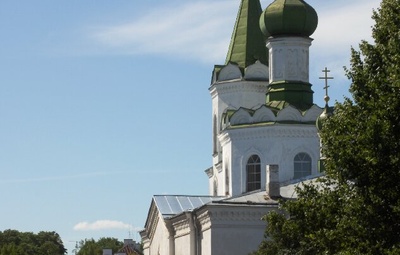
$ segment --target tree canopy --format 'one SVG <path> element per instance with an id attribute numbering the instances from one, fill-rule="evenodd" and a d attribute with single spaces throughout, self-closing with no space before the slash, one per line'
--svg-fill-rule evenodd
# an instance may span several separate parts
<path id="1" fill-rule="evenodd" d="M 79 242 L 77 255 L 101 255 L 104 248 L 105 249 L 112 249 L 113 253 L 118 252 L 118 250 L 122 248 L 124 244 L 116 238 L 104 237 L 96 241 L 93 239 L 88 239 L 82 240 Z"/>
<path id="2" fill-rule="evenodd" d="M 350 91 L 352 98 L 345 98 L 344 103 L 336 103 L 334 115 L 325 122 L 321 132 L 322 152 L 326 158 L 325 162 L 326 176 L 316 182 L 298 189 L 298 199 L 294 201 L 282 201 L 281 209 L 285 214 L 274 212 L 264 217 L 267 222 L 266 237 L 255 254 L 400 254 L 400 0 L 383 0 L 379 8 L 373 12 L 374 25 L 372 29 L 373 44 L 363 40 L 359 46 L 359 50 L 351 49 L 350 67 L 346 70 L 347 76 L 351 80 Z"/>
<path id="3" fill-rule="evenodd" d="M 46 232 L 42 231 L 37 234 L 30 232 L 20 232 L 16 230 L 6 230 L 2 232 L 0 230 L 0 255 L 27 255 L 25 254 L 34 255 L 64 255 L 66 252 L 61 239 L 59 235 L 55 232 Z"/>

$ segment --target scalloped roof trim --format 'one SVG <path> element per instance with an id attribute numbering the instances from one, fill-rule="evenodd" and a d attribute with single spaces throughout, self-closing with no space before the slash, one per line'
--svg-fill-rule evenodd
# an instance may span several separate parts
<path id="1" fill-rule="evenodd" d="M 254 63 L 243 70 L 235 63 L 230 63 L 224 66 L 215 66 L 214 70 L 212 82 L 215 83 L 237 80 L 260 81 L 269 81 L 269 71 L 268 66 L 263 64 L 259 60 Z"/>
<path id="2" fill-rule="evenodd" d="M 283 109 L 278 111 L 263 104 L 261 107 L 255 110 L 248 109 L 244 108 L 240 108 L 237 110 L 229 110 L 225 111 L 223 119 L 222 127 L 225 128 L 232 126 L 246 125 L 250 125 L 264 123 L 305 123 L 303 124 L 315 123 L 318 117 L 322 112 L 324 110 L 316 105 L 314 105 L 309 109 L 305 111 L 301 111 L 293 106 L 291 104 Z"/>

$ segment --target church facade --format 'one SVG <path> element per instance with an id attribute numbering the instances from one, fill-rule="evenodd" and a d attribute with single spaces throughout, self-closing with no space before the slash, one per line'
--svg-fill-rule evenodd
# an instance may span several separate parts
<path id="1" fill-rule="evenodd" d="M 313 103 L 313 93 L 309 79 L 309 49 L 312 41 L 310 37 L 316 29 L 318 21 L 317 13 L 310 5 L 300 0 L 275 0 L 263 12 L 259 0 L 241 0 L 240 5 L 225 64 L 214 66 L 211 85 L 209 89 L 212 100 L 212 139 L 213 143 L 212 166 L 206 172 L 209 184 L 209 194 L 205 196 L 153 196 L 144 230 L 140 232 L 144 246 L 144 255 L 213 255 L 243 255 L 256 250 L 264 236 L 265 223 L 260 219 L 270 211 L 278 208 L 277 197 L 293 197 L 293 185 L 318 174 L 318 164 L 320 157 L 320 143 L 315 122 L 324 110 Z"/>

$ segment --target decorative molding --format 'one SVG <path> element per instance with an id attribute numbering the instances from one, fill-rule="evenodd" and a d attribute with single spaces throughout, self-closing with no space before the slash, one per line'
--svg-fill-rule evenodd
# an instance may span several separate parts
<path id="1" fill-rule="evenodd" d="M 146 249 L 150 247 L 150 240 L 148 236 L 147 232 L 144 228 L 144 230 L 142 230 L 138 233 L 140 234 L 143 245 L 143 248 Z"/>
<path id="2" fill-rule="evenodd" d="M 218 83 L 223 82 L 240 80 L 259 81 L 269 81 L 269 74 L 268 67 L 257 60 L 255 63 L 245 68 L 244 73 L 244 77 L 241 70 L 238 65 L 230 63 L 227 65 L 222 67 L 218 74 L 214 72 L 213 75 L 212 83 Z"/>
<path id="3" fill-rule="evenodd" d="M 222 170 L 222 161 L 219 161 L 216 165 L 215 163 L 215 168 L 218 172 L 219 174 Z"/>
<path id="4" fill-rule="evenodd" d="M 158 209 L 153 199 L 151 204 L 149 212 L 148 217 L 144 231 L 146 236 L 147 236 L 151 241 L 153 237 L 157 227 L 159 220 L 160 217 Z"/>
<path id="5" fill-rule="evenodd" d="M 252 124 L 266 122 L 282 122 L 287 121 L 303 123 L 315 122 L 320 115 L 322 113 L 323 109 L 315 105 L 314 105 L 307 111 L 304 114 L 296 108 L 292 106 L 286 107 L 277 113 L 277 117 L 267 106 L 264 105 L 259 108 L 251 115 L 253 111 L 247 109 L 241 108 L 235 112 L 232 116 L 223 123 L 223 128 L 231 126 L 247 124 Z"/>
<path id="6" fill-rule="evenodd" d="M 322 113 L 323 112 L 323 108 L 318 107 L 317 105 L 313 105 L 309 110 L 304 113 L 304 118 L 303 116 L 304 121 L 316 121 Z"/>
<path id="7" fill-rule="evenodd" d="M 231 141 L 231 139 L 229 135 L 225 132 L 221 133 L 218 137 L 218 138 L 221 144 L 221 146 L 224 146 Z"/>
<path id="8" fill-rule="evenodd" d="M 253 117 L 252 116 L 253 120 L 252 121 L 256 123 L 265 122 L 275 121 L 276 119 L 276 117 L 272 110 L 270 109 L 265 105 L 264 105 L 254 112 Z"/>
<path id="9" fill-rule="evenodd" d="M 190 229 L 189 220 L 185 217 L 186 218 L 181 218 L 177 221 L 172 222 L 172 225 L 174 229 L 175 233 L 175 238 L 176 238 L 190 234 Z M 183 217 L 186 215 L 182 215 Z"/>
<path id="10" fill-rule="evenodd" d="M 200 228 L 201 226 L 201 231 L 205 231 L 211 228 L 211 218 L 208 210 L 205 210 L 205 211 L 198 214 L 197 219 L 199 223 Z"/>
<path id="11" fill-rule="evenodd" d="M 212 216 L 211 220 L 214 221 L 233 221 L 242 222 L 246 221 L 247 222 L 251 221 L 255 221 L 259 222 L 261 219 L 265 214 L 265 212 L 250 212 L 246 210 L 242 210 L 244 211 L 226 211 L 214 212 L 210 215 Z"/>
<path id="12" fill-rule="evenodd" d="M 287 107 L 286 107 L 277 113 L 276 121 L 290 121 L 301 122 L 303 121 L 303 117 L 300 111 L 290 105 Z M 317 119 L 313 120 L 316 121 L 316 120 Z"/>
<path id="13" fill-rule="evenodd" d="M 228 206 L 212 205 L 207 207 L 202 211 L 197 214 L 198 225 L 201 227 L 201 231 L 203 232 L 211 228 L 216 225 L 221 226 L 225 224 L 228 226 L 232 227 L 232 225 L 256 225 L 265 226 L 265 222 L 261 220 L 264 215 L 270 210 L 276 209 L 262 205 L 257 205 L 252 208 L 249 206 L 244 207 L 242 206 L 234 206 L 236 205 Z"/>
<path id="14" fill-rule="evenodd" d="M 211 167 L 207 169 L 206 168 L 205 172 L 209 178 L 213 178 L 212 177 L 214 174 L 213 167 Z"/>
<path id="15" fill-rule="evenodd" d="M 255 64 L 249 66 L 245 69 L 245 73 L 244 78 L 246 80 L 268 81 L 269 80 L 269 76 L 268 67 L 257 60 Z"/>
<path id="16" fill-rule="evenodd" d="M 215 98 L 216 96 L 221 94 L 236 93 L 250 92 L 255 93 L 262 93 L 266 94 L 266 93 L 268 89 L 268 81 L 250 81 L 237 80 L 233 81 L 223 82 L 213 84 L 210 88 L 210 93 L 212 98 Z"/>
<path id="17" fill-rule="evenodd" d="M 295 81 L 299 81 L 307 83 L 309 82 L 309 49 L 312 39 L 303 37 L 280 37 L 278 38 L 272 38 L 268 39 L 267 46 L 269 48 L 270 64 L 270 75 L 269 79 L 270 83 L 288 80 Z"/>
<path id="18" fill-rule="evenodd" d="M 292 124 L 288 125 L 282 124 L 277 124 L 270 126 L 259 126 L 248 128 L 228 129 L 221 133 L 218 137 L 222 145 L 228 144 L 232 140 L 248 140 L 274 138 L 318 138 L 318 133 L 315 126 L 311 125 L 306 126 L 304 125 L 296 125 Z"/>
<path id="19" fill-rule="evenodd" d="M 236 65 L 229 63 L 228 65 L 222 68 L 218 76 L 217 81 L 224 81 L 233 80 L 242 79 L 242 74 L 240 68 Z"/>
<path id="20" fill-rule="evenodd" d="M 266 225 L 261 219 L 268 211 L 267 206 L 262 206 L 258 205 L 253 208 L 247 207 L 236 207 L 228 206 L 223 208 L 219 207 L 216 211 L 211 208 L 209 209 L 208 216 L 210 219 L 211 225 L 216 225 L 214 224 L 222 225 L 226 224 L 232 227 L 232 225 L 253 225 L 251 224 L 260 225 Z"/>
<path id="21" fill-rule="evenodd" d="M 252 119 L 252 117 L 249 112 L 244 109 L 245 108 L 240 108 L 240 109 L 236 111 L 230 119 L 231 126 L 232 125 L 238 125 L 242 124 L 251 123 Z"/>

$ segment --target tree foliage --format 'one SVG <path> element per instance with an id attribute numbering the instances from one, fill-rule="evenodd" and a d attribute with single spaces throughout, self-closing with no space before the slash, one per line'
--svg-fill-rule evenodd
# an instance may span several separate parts
<path id="1" fill-rule="evenodd" d="M 119 241 L 115 238 L 103 237 L 96 241 L 93 239 L 87 239 L 80 241 L 78 247 L 79 251 L 75 254 L 80 255 L 102 255 L 103 253 L 103 249 L 112 249 L 114 254 L 116 252 L 123 247 L 123 242 Z"/>
<path id="2" fill-rule="evenodd" d="M 321 132 L 322 150 L 325 157 L 326 176 L 317 183 L 306 185 L 298 191 L 299 200 L 283 202 L 281 208 L 287 214 L 271 213 L 264 218 L 267 222 L 266 237 L 256 254 L 400 254 L 400 0 L 383 0 L 380 7 L 372 14 L 375 24 L 372 30 L 373 44 L 363 41 L 359 45 L 359 51 L 352 49 L 350 68 L 345 70 L 351 82 L 350 90 L 352 98 L 336 104 L 334 115 L 326 121 Z"/>
<path id="3" fill-rule="evenodd" d="M 16 230 L 6 230 L 0 233 L 0 255 L 27 255 L 25 254 L 34 255 L 64 255 L 66 252 L 61 239 L 59 235 L 55 232 L 45 232 L 43 231 L 36 234 L 29 232 L 20 232 Z"/>

